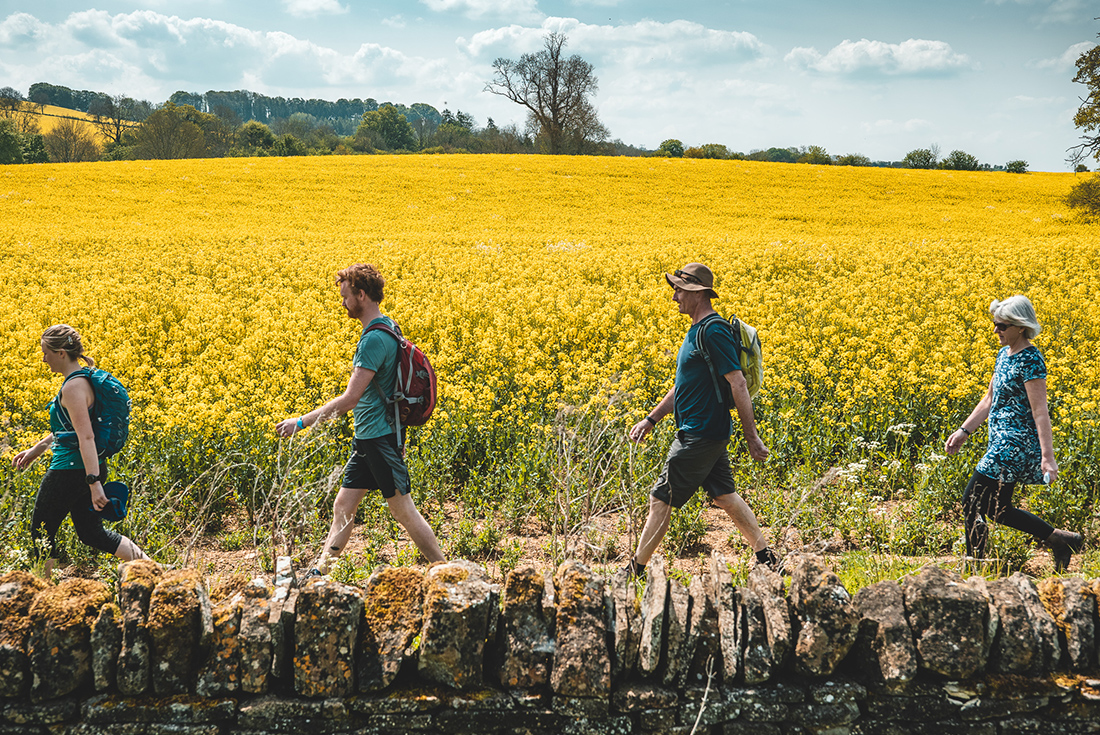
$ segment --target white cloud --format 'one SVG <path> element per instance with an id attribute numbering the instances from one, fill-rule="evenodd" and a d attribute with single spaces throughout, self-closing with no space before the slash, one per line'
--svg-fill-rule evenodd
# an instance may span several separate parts
<path id="1" fill-rule="evenodd" d="M 504 17 L 513 18 L 519 21 L 536 21 L 546 16 L 538 10 L 536 0 L 420 0 L 430 9 L 437 12 L 457 12 L 469 18 L 476 19 L 491 17 Z"/>
<path id="2" fill-rule="evenodd" d="M 1093 48 L 1096 44 L 1090 41 L 1086 41 L 1072 45 L 1061 55 L 1054 58 L 1044 59 L 1037 61 L 1032 64 L 1035 68 L 1044 69 L 1048 69 L 1060 72 L 1067 72 L 1075 69 L 1076 60 L 1083 54 Z"/>
<path id="3" fill-rule="evenodd" d="M 361 96 L 364 85 L 372 96 L 399 95 L 402 89 L 452 89 L 456 75 L 446 73 L 445 61 L 412 57 L 378 44 L 364 44 L 351 54 L 279 32 L 262 32 L 207 18 L 183 19 L 146 10 L 114 15 L 101 11 L 76 12 L 58 24 L 43 23 L 26 14 L 14 15 L 0 22 L 0 75 L 13 85 L 25 87 L 45 79 L 71 87 L 150 96 L 158 102 L 177 89 L 192 91 L 246 88 L 269 94 L 280 94 L 282 90 L 308 90 L 311 97 L 331 88 L 333 96 Z M 33 42 L 38 61 L 27 63 L 19 48 Z"/>
<path id="4" fill-rule="evenodd" d="M 914 118 L 899 122 L 889 119 L 881 119 L 870 122 L 862 122 L 859 127 L 860 131 L 869 136 L 892 138 L 902 134 L 918 133 L 930 130 L 934 127 L 930 121 L 920 118 Z"/>
<path id="5" fill-rule="evenodd" d="M 620 5 L 625 1 L 623 0 L 569 0 L 569 3 L 574 6 L 583 7 L 612 7 Z"/>
<path id="6" fill-rule="evenodd" d="M 406 27 L 407 23 L 402 15 L 398 14 L 384 19 L 380 22 L 386 26 L 398 29 L 402 29 Z"/>
<path id="7" fill-rule="evenodd" d="M 797 47 L 787 54 L 785 61 L 795 68 L 833 75 L 876 74 L 891 76 L 918 76 L 951 74 L 973 68 L 973 64 L 967 55 L 955 53 L 947 42 L 918 39 L 912 39 L 896 44 L 862 39 L 856 42 L 845 40 L 823 55 L 814 48 Z"/>
<path id="8" fill-rule="evenodd" d="M 751 33 L 710 29 L 700 24 L 683 20 L 664 22 L 645 20 L 633 24 L 619 26 L 586 24 L 572 18 L 551 17 L 544 20 L 540 27 L 513 25 L 479 32 L 468 41 L 462 37 L 457 41 L 459 48 L 474 58 L 531 52 L 540 48 L 546 34 L 552 30 L 568 34 L 569 49 L 586 57 L 594 57 L 605 64 L 622 65 L 634 68 L 651 65 L 665 67 L 704 60 L 711 64 L 748 62 L 769 53 L 770 49 Z"/>
<path id="9" fill-rule="evenodd" d="M 1080 24 L 1082 20 L 1090 15 L 1092 11 L 1086 7 L 1084 0 L 986 0 L 987 3 L 1000 6 L 1008 4 L 1037 7 L 1038 11 L 1032 20 L 1041 26 L 1045 25 L 1066 24 Z"/>
<path id="10" fill-rule="evenodd" d="M 320 15 L 335 15 L 344 14 L 350 11 L 348 7 L 340 4 L 337 0 L 284 0 L 284 4 L 289 14 L 296 17 L 314 17 Z"/>

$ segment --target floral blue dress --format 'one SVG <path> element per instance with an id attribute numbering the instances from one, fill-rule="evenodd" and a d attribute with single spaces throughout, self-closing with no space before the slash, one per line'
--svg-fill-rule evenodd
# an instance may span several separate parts
<path id="1" fill-rule="evenodd" d="M 976 466 L 978 472 L 992 479 L 1023 484 L 1042 484 L 1041 448 L 1024 382 L 1036 379 L 1045 379 L 1047 374 L 1044 360 L 1036 347 L 1030 346 L 1011 356 L 1008 347 L 1003 347 L 997 355 L 992 382 L 992 402 L 989 418 L 989 444 L 985 454 Z"/>

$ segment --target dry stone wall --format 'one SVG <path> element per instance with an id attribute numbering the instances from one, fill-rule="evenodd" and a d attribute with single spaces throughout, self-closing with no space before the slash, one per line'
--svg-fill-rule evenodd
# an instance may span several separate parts
<path id="1" fill-rule="evenodd" d="M 790 582 L 760 566 L 737 586 L 723 557 L 714 556 L 706 573 L 685 587 L 655 558 L 643 588 L 620 573 L 607 578 L 572 560 L 552 571 L 521 566 L 496 586 L 479 565 L 461 560 L 418 569 L 381 567 L 361 589 L 314 577 L 299 586 L 285 558 L 273 579 L 257 579 L 229 599 L 212 604 L 200 576 L 192 570 L 164 571 L 149 561 L 122 564 L 117 595 L 98 581 L 70 580 L 51 586 L 21 571 L 0 576 L 0 735 L 103 734 L 197 735 L 474 733 L 491 735 L 603 733 L 758 735 L 1100 733 L 1100 662 L 1096 639 L 1098 579 L 1050 578 L 1037 585 L 1022 574 L 992 581 L 962 578 L 934 565 L 904 579 L 870 585 L 853 598 L 819 556 L 790 557 Z"/>

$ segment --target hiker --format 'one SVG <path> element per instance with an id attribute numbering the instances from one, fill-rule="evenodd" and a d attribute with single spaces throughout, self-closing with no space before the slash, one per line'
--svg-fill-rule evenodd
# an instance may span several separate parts
<path id="1" fill-rule="evenodd" d="M 1058 477 L 1058 467 L 1054 454 L 1046 390 L 1046 367 L 1042 355 L 1031 342 L 1041 331 L 1033 305 L 1025 296 L 1017 295 L 1002 301 L 994 300 L 989 307 L 994 329 L 1001 347 L 997 355 L 993 375 L 986 393 L 960 427 L 946 441 L 945 452 L 953 456 L 988 417 L 989 421 L 988 448 L 976 467 L 963 495 L 967 556 L 976 559 L 983 559 L 988 538 L 987 519 L 1032 534 L 1050 548 L 1058 572 L 1068 567 L 1072 553 L 1080 550 L 1084 540 L 1080 534 L 1058 529 L 1029 512 L 1012 506 L 1012 496 L 1017 485 L 1050 484 Z"/>
<path id="2" fill-rule="evenodd" d="M 37 559 L 39 552 L 37 541 L 45 534 L 51 552 L 42 576 L 49 578 L 58 557 L 56 534 L 66 515 L 70 515 L 78 537 L 82 543 L 126 561 L 148 558 L 141 548 L 128 538 L 103 527 L 102 517 L 96 514 L 110 504 L 103 487 L 109 472 L 106 462 L 98 456 L 92 420 L 95 408 L 95 396 L 90 379 L 79 363 L 82 359 L 90 369 L 95 367 L 95 360 L 84 353 L 80 334 L 69 325 L 59 324 L 47 328 L 41 338 L 42 359 L 52 372 L 61 374 L 65 379 L 57 396 L 49 404 L 50 433 L 32 447 L 16 454 L 11 464 L 19 470 L 25 470 L 49 448 L 53 451 L 51 461 L 36 496 L 32 519 L 32 558 Z M 70 429 L 76 433 L 78 447 L 69 447 L 54 436 Z"/>
<path id="3" fill-rule="evenodd" d="M 733 426 L 728 406 L 715 392 L 720 380 L 728 383 L 751 457 L 757 461 L 764 461 L 770 452 L 757 433 L 751 398 L 747 388 L 735 335 L 729 323 L 718 317 L 704 323 L 706 345 L 716 373 L 714 379 L 705 357 L 696 350 L 697 333 L 703 320 L 715 312 L 710 302 L 717 297 L 712 270 L 700 263 L 689 263 L 673 274 L 665 274 L 680 312 L 689 316 L 692 322 L 677 357 L 674 386 L 646 416 L 629 430 L 628 438 L 635 443 L 643 440 L 663 418 L 673 412 L 678 430 L 669 450 L 664 468 L 651 492 L 649 512 L 635 552 L 625 570 L 639 577 L 668 529 L 672 510 L 681 508 L 702 485 L 714 504 L 726 512 L 756 554 L 756 561 L 777 570 L 781 568 L 779 557 L 768 546 L 754 513 L 736 491 L 727 452 Z"/>
<path id="4" fill-rule="evenodd" d="M 391 424 L 386 398 L 392 394 L 397 372 L 398 343 L 394 337 L 379 329 L 369 330 L 370 325 L 379 322 L 394 327 L 394 322 L 380 312 L 385 279 L 372 264 L 356 264 L 337 272 L 336 280 L 347 317 L 360 321 L 363 327 L 354 355 L 352 372 L 345 393 L 300 417 L 284 419 L 275 426 L 281 437 L 288 437 L 305 428 L 353 411 L 355 429 L 351 455 L 344 469 L 343 481 L 334 503 L 334 516 L 324 549 L 315 567 L 309 570 L 308 576 L 327 576 L 336 558 L 343 552 L 351 535 L 356 509 L 369 491 L 378 490 L 386 500 L 390 513 L 407 532 L 421 553 L 429 562 L 442 561 L 444 557 L 433 531 L 413 504 L 409 476 L 400 447 L 397 427 Z"/>

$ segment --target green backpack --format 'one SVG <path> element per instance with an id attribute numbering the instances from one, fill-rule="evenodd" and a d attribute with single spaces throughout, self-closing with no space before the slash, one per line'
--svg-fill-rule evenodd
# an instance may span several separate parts
<path id="1" fill-rule="evenodd" d="M 120 381 L 105 370 L 93 368 L 80 368 L 66 377 L 65 382 L 78 376 L 89 379 L 96 399 L 91 414 L 97 454 L 101 458 L 106 458 L 118 453 L 124 446 L 129 436 L 131 403 L 127 391 Z M 79 442 L 66 410 L 60 405 L 60 391 L 56 399 L 59 416 L 66 431 L 57 432 L 55 438 L 63 446 L 79 449 Z"/>
<path id="2" fill-rule="evenodd" d="M 763 365 L 762 346 L 755 328 L 734 316 L 728 321 L 716 312 L 702 319 L 696 335 L 696 350 L 702 354 L 708 366 L 719 403 L 730 409 L 734 408 L 728 383 L 720 380 L 706 346 L 705 332 L 712 323 L 720 322 L 730 327 L 739 356 L 742 372 L 745 378 L 750 398 L 754 398 L 762 387 L 763 381 Z"/>

